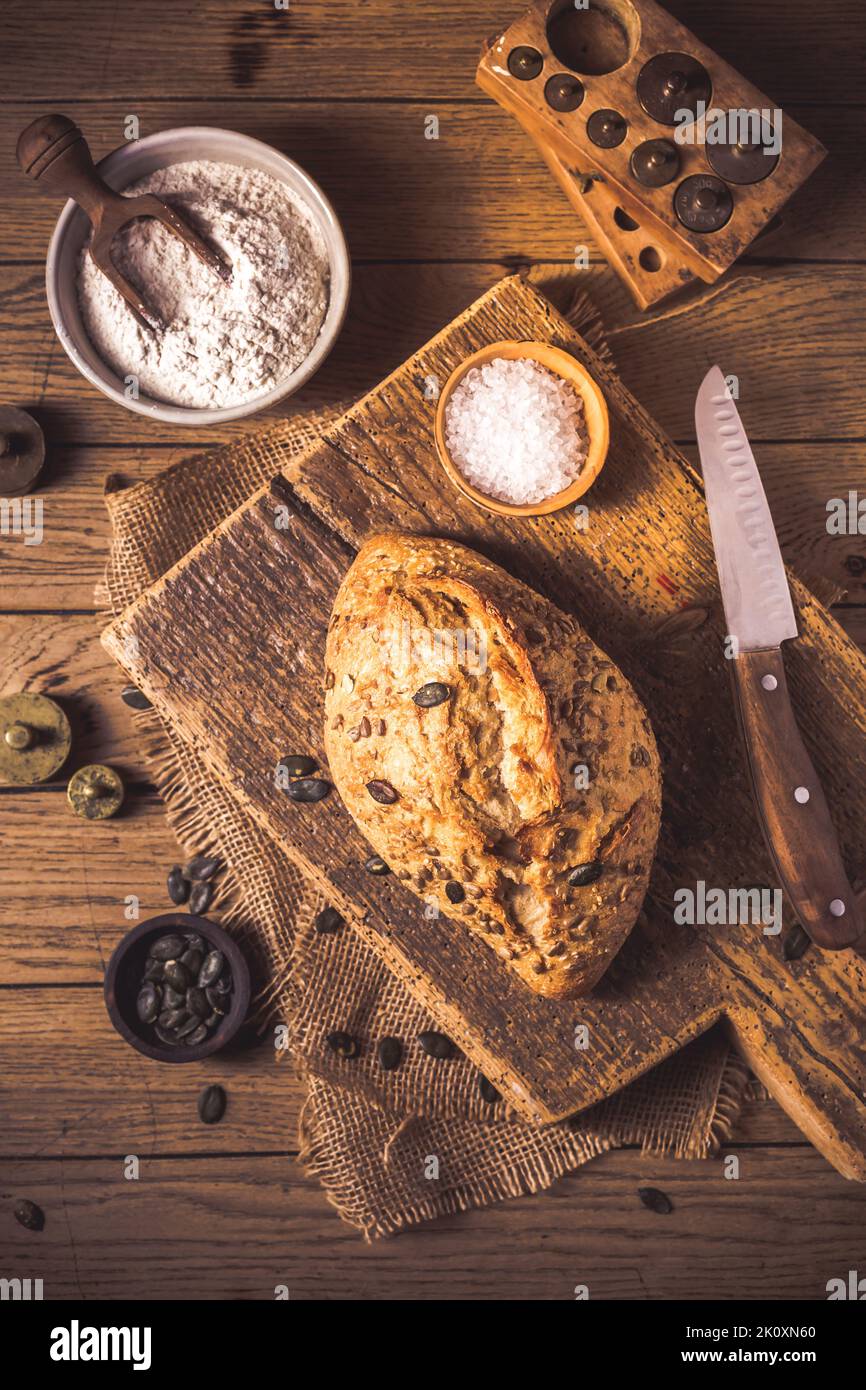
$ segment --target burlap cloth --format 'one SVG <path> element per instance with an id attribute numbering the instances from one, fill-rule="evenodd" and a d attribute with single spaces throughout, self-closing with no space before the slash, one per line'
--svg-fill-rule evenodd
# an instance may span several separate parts
<path id="1" fill-rule="evenodd" d="M 197 753 L 152 711 L 138 715 L 145 752 L 176 836 L 186 852 L 216 851 L 225 863 L 214 911 L 256 954 L 265 981 L 259 1016 L 287 1024 L 290 1054 L 308 1089 L 300 1124 L 301 1161 L 319 1180 L 340 1215 L 370 1239 L 437 1216 L 544 1189 L 560 1176 L 608 1149 L 632 1143 L 649 1152 L 704 1158 L 717 1148 L 735 1121 L 748 1073 L 715 1029 L 617 1095 L 568 1122 L 533 1128 L 498 1103 L 492 1108 L 479 1093 L 477 1071 L 466 1058 L 438 1062 L 425 1056 L 414 1040 L 435 1022 L 348 927 L 334 936 L 315 933 L 311 920 L 326 902 L 206 770 Z M 105 496 L 114 532 L 102 599 L 115 616 L 275 474 L 287 474 L 339 410 L 293 415 L 265 433 L 171 466 L 153 479 L 127 488 L 117 476 L 107 479 Z M 597 350 L 607 352 L 597 314 L 581 293 L 568 316 Z M 331 1029 L 344 1029 L 363 1039 L 362 1056 L 349 1063 L 336 1058 L 321 1042 Z M 394 1034 L 406 1043 L 404 1061 L 396 1072 L 383 1072 L 375 1057 L 376 1039 Z"/>

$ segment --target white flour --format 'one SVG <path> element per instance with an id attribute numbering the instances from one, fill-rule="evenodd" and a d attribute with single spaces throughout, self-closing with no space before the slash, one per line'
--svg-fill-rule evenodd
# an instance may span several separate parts
<path id="1" fill-rule="evenodd" d="M 233 406 L 272 389 L 308 356 L 318 337 L 329 301 L 329 261 L 324 241 L 310 213 L 281 183 L 263 171 L 209 161 L 192 161 L 160 170 L 125 189 L 124 193 L 154 193 L 175 207 L 222 255 L 233 271 L 228 285 L 152 218 L 132 223 L 115 237 L 111 255 L 118 269 L 135 285 L 166 326 L 151 332 L 141 327 L 120 295 L 86 255 L 82 253 L 78 277 L 78 296 L 85 328 L 99 355 L 123 378 L 136 377 L 140 394 L 171 404 L 195 407 Z"/>

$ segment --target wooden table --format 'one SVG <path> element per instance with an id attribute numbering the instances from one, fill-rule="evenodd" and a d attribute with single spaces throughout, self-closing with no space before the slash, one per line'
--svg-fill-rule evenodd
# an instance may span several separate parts
<path id="1" fill-rule="evenodd" d="M 143 916 L 166 909 L 164 878 L 176 851 L 142 763 L 116 671 L 100 648 L 93 592 L 105 559 L 109 533 L 100 493 L 108 472 L 146 479 L 176 459 L 251 428 L 247 422 L 195 439 L 120 410 L 80 379 L 55 340 L 45 302 L 42 259 L 57 209 L 17 173 L 12 154 L 18 130 L 42 110 L 69 111 L 101 154 L 123 141 L 128 117 L 137 116 L 141 134 L 193 122 L 235 128 L 284 148 L 321 181 L 344 221 L 356 272 L 350 316 L 338 349 L 296 405 L 354 396 L 369 387 L 506 270 L 524 262 L 555 295 L 586 237 L 526 139 L 472 84 L 479 43 L 520 9 L 500 1 L 292 0 L 287 11 L 233 0 L 145 0 L 120 12 L 113 0 L 80 0 L 72 27 L 62 8 L 6 0 L 0 25 L 4 62 L 0 247 L 3 401 L 35 411 L 50 446 L 42 546 L 0 535 L 0 693 L 36 688 L 62 698 L 76 725 L 76 761 L 107 760 L 122 769 L 130 790 L 127 812 L 103 826 L 78 822 L 67 809 L 64 783 L 0 793 L 0 1277 L 42 1276 L 46 1296 L 266 1298 L 284 1284 L 293 1298 L 570 1298 L 580 1282 L 597 1298 L 825 1298 L 825 1282 L 865 1263 L 866 1189 L 844 1182 L 773 1103 L 753 1096 L 723 1154 L 740 1157 L 740 1179 L 727 1181 L 722 1160 L 689 1164 L 622 1151 L 594 1162 L 544 1195 L 457 1217 L 368 1248 L 343 1224 L 293 1160 L 301 1091 L 269 1043 L 217 1069 L 231 1099 L 222 1124 L 202 1127 L 194 1103 L 210 1067 L 161 1068 L 132 1053 L 111 1030 L 100 999 L 104 963 L 125 927 L 124 900 L 135 893 Z M 859 0 L 818 8 L 801 0 L 674 1 L 668 7 L 824 141 L 831 157 L 794 202 L 784 229 L 735 269 L 736 286 L 702 291 L 694 307 L 639 315 L 592 245 L 583 281 L 602 308 L 624 379 L 689 455 L 694 455 L 692 399 L 704 366 L 717 359 L 746 384 L 741 402 L 787 558 L 802 571 L 848 589 L 836 615 L 857 639 L 866 641 L 866 542 L 826 533 L 826 501 L 866 485 L 863 126 Z M 10 1216 L 17 1197 L 33 1198 L 47 1213 L 42 1234 L 25 1232 Z M 636 1188 L 661 1186 L 675 1205 L 665 1218 L 640 1206 Z M 140 1158 L 139 1178 L 127 1178 L 129 1155 Z"/>

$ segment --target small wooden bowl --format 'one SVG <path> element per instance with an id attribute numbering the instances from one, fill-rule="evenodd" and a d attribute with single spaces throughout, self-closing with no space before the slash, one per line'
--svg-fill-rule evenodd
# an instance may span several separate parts
<path id="1" fill-rule="evenodd" d="M 509 340 L 491 344 L 465 359 L 449 378 L 439 397 L 435 420 L 435 442 L 440 463 L 453 484 L 467 497 L 479 506 L 495 514 L 511 516 L 541 516 L 566 507 L 582 496 L 598 477 L 607 455 L 609 443 L 609 419 L 605 398 L 599 386 L 578 361 L 566 351 L 541 342 L 522 342 Z M 536 504 L 513 505 L 493 498 L 473 487 L 462 474 L 451 458 L 445 442 L 445 413 L 451 394 L 468 371 L 496 358 L 530 359 L 571 384 L 583 400 L 585 420 L 589 439 L 588 453 L 580 474 L 567 488 Z"/>
<path id="2" fill-rule="evenodd" d="M 207 919 L 186 913 L 168 913 L 139 924 L 122 939 L 111 956 L 105 976 L 104 994 L 107 1010 L 113 1026 L 129 1044 L 147 1057 L 163 1062 L 184 1063 L 198 1061 L 220 1050 L 237 1034 L 247 1015 L 250 996 L 250 975 L 247 963 L 236 943 L 222 928 Z M 228 959 L 234 984 L 229 1011 L 215 1030 L 205 1041 L 195 1046 L 168 1047 L 152 1036 L 152 1028 L 138 1020 L 136 1001 L 149 948 L 153 941 L 171 931 L 195 931 Z"/>

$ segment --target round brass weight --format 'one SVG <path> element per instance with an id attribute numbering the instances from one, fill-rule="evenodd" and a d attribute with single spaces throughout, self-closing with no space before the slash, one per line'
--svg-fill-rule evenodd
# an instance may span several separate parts
<path id="1" fill-rule="evenodd" d="M 76 815 L 92 820 L 105 819 L 114 815 L 120 807 L 124 798 L 124 785 L 118 773 L 109 766 L 92 764 L 79 769 L 70 779 L 67 790 L 68 801 Z"/>
<path id="2" fill-rule="evenodd" d="M 602 148 L 614 148 L 621 144 L 626 137 L 628 126 L 626 118 L 616 110 L 604 108 L 591 113 L 587 121 L 587 134 L 593 143 Z"/>
<path id="3" fill-rule="evenodd" d="M 43 695 L 25 692 L 16 695 L 0 698 L 0 783 L 7 785 L 27 785 L 47 781 L 59 771 L 68 756 L 71 745 L 71 731 L 67 716 L 56 702 Z"/>
<path id="4" fill-rule="evenodd" d="M 645 112 L 660 124 L 677 125 L 677 116 L 684 112 L 695 118 L 700 103 L 708 106 L 712 92 L 712 84 L 708 73 L 701 63 L 691 55 L 680 52 L 668 52 L 655 55 L 645 63 L 638 76 L 636 86 L 638 98 Z"/>
<path id="5" fill-rule="evenodd" d="M 508 69 L 511 75 L 521 81 L 531 81 L 541 73 L 544 63 L 543 55 L 536 49 L 529 46 L 518 46 L 511 51 L 507 60 Z"/>
<path id="6" fill-rule="evenodd" d="M 677 176 L 680 166 L 679 152 L 674 142 L 666 139 L 652 139 L 642 143 L 633 150 L 630 159 L 630 171 L 638 182 L 647 187 L 661 187 L 670 182 Z"/>
<path id="7" fill-rule="evenodd" d="M 45 460 L 45 447 L 42 429 L 34 419 L 24 411 L 10 406 L 0 406 L 0 496 L 10 498 L 28 493 L 35 487 Z"/>
<path id="8" fill-rule="evenodd" d="M 778 164 L 779 155 L 769 150 L 759 141 L 742 140 L 732 144 L 714 145 L 706 144 L 707 161 L 715 173 L 729 182 L 738 185 L 745 185 L 759 182 L 770 175 Z M 769 138 L 773 139 L 771 130 Z"/>
<path id="9" fill-rule="evenodd" d="M 559 112 L 566 113 L 576 110 L 584 100 L 585 90 L 579 79 L 571 75 L 559 73 L 551 76 L 545 84 L 544 93 L 546 101 L 551 108 Z"/>
<path id="10" fill-rule="evenodd" d="M 679 220 L 690 230 L 702 233 L 711 233 L 724 227 L 731 217 L 734 207 L 733 195 L 725 183 L 714 176 L 701 174 L 687 177 L 678 186 L 674 195 L 674 207 Z"/>

